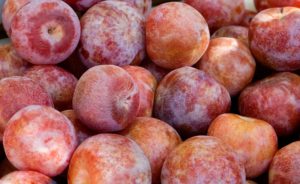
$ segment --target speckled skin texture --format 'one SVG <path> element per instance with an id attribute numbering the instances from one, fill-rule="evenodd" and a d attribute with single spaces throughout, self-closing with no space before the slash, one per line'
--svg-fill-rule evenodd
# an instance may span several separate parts
<path id="1" fill-rule="evenodd" d="M 216 137 L 220 139 L 230 146 L 237 153 L 240 160 L 245 166 L 246 174 L 247 178 L 254 178 L 264 173 L 268 168 L 277 150 L 277 136 L 275 131 L 271 125 L 264 121 L 260 120 L 237 115 L 235 114 L 222 114 L 215 119 L 210 126 L 208 131 L 208 135 Z"/>
<path id="2" fill-rule="evenodd" d="M 174 70 L 164 77 L 164 79 L 160 82 L 156 91 L 155 105 L 154 110 L 154 115 L 160 119 L 168 123 L 172 126 L 183 136 L 189 136 L 199 134 L 205 134 L 211 121 L 219 115 L 228 111 L 229 111 L 231 102 L 230 96 L 227 90 L 212 78 L 202 71 L 191 67 L 185 67 Z"/>
<path id="3" fill-rule="evenodd" d="M 18 11 L 14 17 L 11 24 L 11 38 L 13 45 L 20 56 L 29 62 L 35 64 L 56 64 L 66 59 L 75 49 L 79 41 L 80 35 L 80 23 L 78 17 L 71 7 L 62 1 L 58 0 L 33 0 Z"/>
<path id="4" fill-rule="evenodd" d="M 18 170 L 31 170 L 39 172 L 49 176 L 56 176 L 62 173 L 68 165 L 73 152 L 78 144 L 75 130 L 69 119 L 62 114 L 51 107 L 35 105 L 31 105 L 22 109 L 15 114 L 13 116 L 8 123 L 3 138 L 3 143 L 5 152 L 8 159 Z"/>
<path id="5" fill-rule="evenodd" d="M 41 86 L 30 79 L 25 77 L 8 77 L 0 80 L 0 140 L 2 140 L 3 133 L 6 126 L 10 118 L 18 111 L 24 107 L 31 105 L 42 105 L 53 106 L 51 98 L 45 90 Z"/>
<path id="6" fill-rule="evenodd" d="M 112 64 L 120 66 L 128 65 L 133 62 L 141 61 L 145 57 L 144 28 L 144 16 L 128 3 L 120 1 L 104 1 L 95 5 L 86 12 L 81 19 L 82 34 L 81 35 L 79 51 L 81 59 L 86 66 L 90 67 L 101 64 Z"/>
<path id="7" fill-rule="evenodd" d="M 199 60 L 207 48 L 209 43 L 209 32 L 207 24 L 205 20 L 200 13 L 190 6 L 184 3 L 178 2 L 171 2 L 162 4 L 154 8 L 149 14 L 146 21 L 146 46 L 148 55 L 153 62 L 159 66 L 168 69 L 174 69 L 186 66 L 191 66 Z"/>
<path id="8" fill-rule="evenodd" d="M 108 183 L 121 184 L 125 183 L 146 184 L 151 184 L 151 168 L 148 160 L 139 146 L 132 140 L 123 136 L 115 134 L 99 134 L 84 141 L 77 149 L 73 155 L 69 168 L 68 175 L 68 184 L 80 184 L 87 183 L 91 184 L 102 183 Z"/>
<path id="9" fill-rule="evenodd" d="M 241 94 L 239 98 L 239 110 L 241 114 L 250 117 L 261 119 L 271 124 L 274 128 L 278 136 L 282 136 L 289 135 L 296 131 L 299 126 L 300 119 L 299 115 L 300 111 L 300 104 L 298 103 L 300 99 L 300 78 L 298 75 L 287 72 L 282 72 L 284 73 L 279 73 L 264 79 L 247 87 Z"/>
<path id="10" fill-rule="evenodd" d="M 248 46 L 249 45 L 248 40 L 248 29 L 247 27 L 231 25 L 232 26 L 225 26 L 221 28 L 214 32 L 211 38 L 226 37 L 235 38 L 244 43 Z"/>
<path id="11" fill-rule="evenodd" d="M 231 25 L 239 24 L 241 21 L 245 12 L 244 0 L 184 0 L 184 2 L 190 5 L 196 9 L 203 15 L 206 20 L 208 24 L 210 29 L 213 30 L 219 29 L 219 28 L 224 26 Z"/>
<path id="12" fill-rule="evenodd" d="M 54 104 L 57 109 L 59 109 L 72 106 L 72 101 L 73 95 L 77 82 L 77 81 L 76 77 L 72 74 L 57 66 L 51 65 L 43 65 L 37 66 L 37 65 L 27 70 L 24 76 L 30 78 L 41 85 L 50 95 Z"/>
<path id="13" fill-rule="evenodd" d="M 154 118 L 144 117 L 139 117 L 134 120 L 131 126 L 123 131 L 122 134 L 136 142 L 141 148 L 149 160 L 150 162 L 152 174 L 152 184 L 160 184 L 160 179 L 161 169 L 164 162 L 166 158 L 173 149 L 181 143 L 181 139 L 177 132 L 171 126 L 164 122 Z"/>
<path id="14" fill-rule="evenodd" d="M 24 74 L 25 70 L 29 67 L 29 63 L 24 60 L 17 55 L 15 50 L 12 46 L 11 42 L 9 41 L 7 41 L 7 43 L 0 44 L 0 79 L 7 77 L 16 76 L 20 76 Z"/>
<path id="15" fill-rule="evenodd" d="M 161 183 L 164 184 L 176 183 L 187 184 L 203 183 L 212 184 L 216 183 L 221 184 L 246 184 L 245 170 L 243 166 L 239 163 L 237 155 L 233 151 L 232 149 L 223 142 L 217 138 L 208 136 L 197 136 L 189 139 L 184 142 L 177 147 L 171 152 L 164 163 L 162 170 L 161 179 Z"/>
<path id="16" fill-rule="evenodd" d="M 273 8 L 265 10 L 256 15 L 253 19 L 250 25 L 249 30 L 249 41 L 251 50 L 254 55 L 258 60 L 262 64 L 277 71 L 292 71 L 300 69 L 300 9 L 291 7 L 286 7 L 284 8 Z"/>
<path id="17" fill-rule="evenodd" d="M 11 24 L 13 19 L 16 14 L 23 6 L 32 1 L 33 0 L 5 0 L 2 10 L 2 21 L 3 27 L 8 35 L 10 35 L 11 31 Z"/>
<path id="18" fill-rule="evenodd" d="M 291 6 L 300 8 L 300 0 L 267 0 L 267 1 L 271 8 L 272 7 L 284 7 Z"/>
<path id="19" fill-rule="evenodd" d="M 0 179 L 0 184 L 56 184 L 56 182 L 47 176 L 37 172 L 31 171 L 16 171 L 7 175 Z"/>
<path id="20" fill-rule="evenodd" d="M 292 184 L 296 184 L 300 183 L 300 175 L 299 171 L 300 157 L 299 153 L 300 151 L 300 141 L 296 141 L 282 148 L 276 153 L 275 157 L 274 157 L 269 170 L 269 184 L 281 184 L 285 183 Z"/>
<path id="21" fill-rule="evenodd" d="M 92 68 L 85 72 L 79 80 L 74 93 L 73 100 L 73 107 L 77 116 L 86 126 L 95 131 L 100 132 L 108 132 L 119 131 L 128 126 L 137 115 L 139 108 L 139 93 L 138 86 L 134 81 L 130 74 L 120 67 L 112 65 L 100 65 Z"/>
<path id="22" fill-rule="evenodd" d="M 86 139 L 94 134 L 93 132 L 84 126 L 76 116 L 74 110 L 67 110 L 60 112 L 63 114 L 70 120 L 74 127 L 76 132 L 77 138 L 79 143 L 81 143 Z"/>
<path id="23" fill-rule="evenodd" d="M 257 10 L 258 11 L 262 11 L 262 10 L 270 8 L 270 5 L 268 4 L 268 0 L 254 0 L 255 6 Z"/>
<path id="24" fill-rule="evenodd" d="M 152 114 L 154 99 L 157 83 L 155 77 L 147 70 L 141 67 L 137 66 L 126 66 L 122 68 L 124 69 L 130 74 L 134 81 L 137 85 L 139 90 L 140 102 L 139 109 L 137 115 L 137 117 L 144 117 L 146 116 L 151 118 Z"/>
<path id="25" fill-rule="evenodd" d="M 255 60 L 252 55 L 248 47 L 238 40 L 234 38 L 230 38 L 220 37 L 211 40 L 209 47 L 207 51 L 202 58 L 199 64 L 199 69 L 202 70 L 212 77 L 221 84 L 227 89 L 231 96 L 235 96 L 251 82 L 255 72 L 256 65 Z"/>

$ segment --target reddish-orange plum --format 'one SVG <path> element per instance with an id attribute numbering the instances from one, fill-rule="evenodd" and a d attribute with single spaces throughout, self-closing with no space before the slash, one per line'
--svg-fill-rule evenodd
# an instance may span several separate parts
<path id="1" fill-rule="evenodd" d="M 214 118 L 223 113 L 229 111 L 231 102 L 230 96 L 227 90 L 223 86 L 218 83 L 211 77 L 202 71 L 191 67 L 182 67 L 171 72 L 165 76 L 161 82 L 160 82 L 156 91 L 154 113 L 156 117 L 170 124 L 183 136 L 188 136 L 206 133 L 209 125 Z"/>
<path id="2" fill-rule="evenodd" d="M 8 77 L 0 80 L 0 140 L 2 140 L 2 136 L 5 128 L 9 120 L 16 112 L 25 107 L 29 105 L 42 105 L 53 106 L 53 102 L 52 102 L 51 98 L 41 85 L 26 77 Z"/>
<path id="3" fill-rule="evenodd" d="M 28 70 L 26 72 L 24 76 L 29 78 L 40 84 L 48 93 L 51 97 L 54 104 L 57 109 L 63 109 L 67 107 L 71 107 L 72 105 L 72 101 L 73 95 L 77 82 L 77 80 L 75 76 L 61 68 L 57 66 L 51 65 L 41 65 L 39 66 L 34 66 Z"/>
<path id="4" fill-rule="evenodd" d="M 68 165 L 73 152 L 78 144 L 75 130 L 69 119 L 62 114 L 51 107 L 35 105 L 31 105 L 22 109 L 15 114 L 13 116 L 9 121 L 5 130 L 3 138 L 3 143 L 5 152 L 8 159 L 13 165 L 15 167 L 20 170 L 30 170 L 39 172 L 49 176 L 56 176 L 62 173 Z"/>
<path id="5" fill-rule="evenodd" d="M 154 8 L 149 14 L 146 21 L 146 46 L 148 55 L 153 62 L 159 66 L 168 69 L 174 69 L 186 66 L 192 66 L 201 58 L 208 46 L 209 42 L 209 32 L 207 24 L 205 20 L 199 12 L 198 12 L 192 7 L 184 3 L 178 2 L 171 2 L 162 4 Z"/>
<path id="6" fill-rule="evenodd" d="M 246 184 L 245 170 L 234 151 L 226 144 L 217 138 L 208 136 L 197 136 L 189 139 L 184 142 L 174 149 L 169 155 L 164 163 L 162 170 L 161 177 L 161 184 L 178 183 L 184 184 L 207 183 L 215 183 L 224 184 L 228 183 L 235 184 Z"/>
<path id="7" fill-rule="evenodd" d="M 232 96 L 236 95 L 251 82 L 255 72 L 256 65 L 255 60 L 247 46 L 238 40 L 233 38 L 220 37 L 211 40 L 209 47 L 207 51 L 202 58 L 199 64 L 199 68 L 208 74 L 225 87 Z"/>
<path id="8" fill-rule="evenodd" d="M 56 184 L 56 182 L 47 176 L 38 172 L 32 171 L 16 171 L 11 173 L 10 173 L 0 179 L 0 184 Z"/>
<path id="9" fill-rule="evenodd" d="M 151 184 L 151 168 L 148 160 L 139 146 L 135 142 L 128 138 L 117 134 L 99 134 L 86 140 L 77 148 L 72 157 L 69 168 L 68 175 L 68 184 L 97 183 L 126 183 L 147 184 Z"/>
<path id="10" fill-rule="evenodd" d="M 246 10 L 245 9 L 244 0 L 184 0 L 184 2 L 190 5 L 196 9 L 203 15 L 212 31 L 220 28 L 221 27 L 231 25 L 235 25 L 240 23 Z"/>
<path id="11" fill-rule="evenodd" d="M 252 118 L 248 118 L 246 117 L 233 114 L 222 114 L 215 119 L 210 126 L 208 131 L 208 135 L 216 137 L 220 139 L 232 147 L 234 151 L 238 154 L 239 160 L 244 164 L 247 178 L 254 178 L 264 173 L 268 168 L 277 150 L 277 136 L 275 131 L 271 125 L 264 121 Z"/>
<path id="12" fill-rule="evenodd" d="M 82 32 L 80 42 L 79 52 L 82 61 L 86 66 L 90 67 L 101 64 L 112 64 L 120 66 L 128 65 L 134 62 L 140 61 L 145 57 L 144 28 L 144 16 L 128 3 L 120 1 L 104 1 L 95 5 L 86 12 L 81 19 Z"/>
<path id="13" fill-rule="evenodd" d="M 77 118 L 75 113 L 74 110 L 67 110 L 60 112 L 67 117 L 70 120 L 74 127 L 76 132 L 77 138 L 79 143 L 81 143 L 86 139 L 94 134 L 91 130 L 87 129 L 78 118 Z"/>
<path id="14" fill-rule="evenodd" d="M 73 107 L 76 115 L 81 121 L 83 123 L 92 130 L 99 132 L 110 132 L 119 131 L 127 127 L 137 115 L 139 108 L 139 91 L 138 86 L 134 81 L 130 74 L 120 67 L 112 65 L 99 65 L 92 68 L 85 72 L 79 80 L 74 92 L 73 101 Z"/>
<path id="15" fill-rule="evenodd" d="M 122 134 L 136 142 L 141 148 L 149 160 L 151 166 L 152 176 L 152 184 L 160 184 L 160 179 L 161 169 L 165 159 L 174 148 L 181 143 L 181 139 L 176 130 L 166 123 L 157 119 L 146 117 L 137 117 L 129 127 L 122 132 Z"/>
<path id="16" fill-rule="evenodd" d="M 300 118 L 299 114 L 300 112 L 300 104 L 298 103 L 300 99 L 300 77 L 295 74 L 287 72 L 282 72 L 266 78 L 245 88 L 242 92 L 239 98 L 239 110 L 241 114 L 250 117 L 252 117 L 263 120 L 271 124 L 274 128 L 278 136 L 284 136 L 289 135 L 296 131 L 299 126 Z"/>
<path id="17" fill-rule="evenodd" d="M 300 8 L 300 0 L 267 0 L 267 1 L 271 8 L 272 7 L 285 7 L 289 6 L 296 7 Z"/>
<path id="18" fill-rule="evenodd" d="M 282 8 L 271 8 L 263 11 L 257 14 L 253 19 L 250 24 L 249 31 L 249 42 L 251 50 L 254 55 L 259 62 L 264 65 L 274 70 L 279 71 L 292 71 L 300 69 L 300 12 L 300 8 L 288 7 Z"/>
<path id="19" fill-rule="evenodd" d="M 20 76 L 24 74 L 25 70 L 29 67 L 29 63 L 24 60 L 17 55 L 15 50 L 12 45 L 9 39 L 3 39 L 1 40 L 0 41 L 0 79 L 7 77 L 16 76 Z"/>
<path id="20" fill-rule="evenodd" d="M 152 115 L 153 105 L 155 93 L 156 88 L 157 84 L 155 77 L 147 70 L 141 67 L 135 66 L 126 66 L 122 68 L 125 69 L 132 77 L 134 81 L 137 85 L 139 90 L 140 102 L 139 109 L 137 115 L 139 117 L 144 117 L 146 116 L 151 117 Z"/>
<path id="21" fill-rule="evenodd" d="M 13 19 L 16 14 L 21 8 L 32 0 L 5 0 L 2 10 L 2 21 L 3 27 L 8 35 L 10 35 L 11 30 L 11 24 Z"/>
<path id="22" fill-rule="evenodd" d="M 19 55 L 28 62 L 35 64 L 56 64 L 63 61 L 69 56 L 70 56 L 77 46 L 80 36 L 80 23 L 78 17 L 71 7 L 62 1 L 60 0 L 32 0 L 18 11 L 14 17 L 11 24 L 11 32 L 10 36 L 14 47 Z"/>
<path id="23" fill-rule="evenodd" d="M 274 157 L 269 170 L 269 184 L 285 184 L 283 183 L 295 184 L 300 183 L 300 175 L 299 171 L 300 157 L 299 153 L 300 151 L 300 141 L 296 141 L 282 148 L 278 151 Z"/>
<path id="24" fill-rule="evenodd" d="M 249 45 L 248 40 L 248 28 L 246 27 L 241 26 L 237 26 L 231 25 L 233 26 L 225 26 L 221 28 L 214 32 L 214 35 L 213 33 L 212 38 L 225 37 L 235 38 L 244 43 L 248 46 Z"/>

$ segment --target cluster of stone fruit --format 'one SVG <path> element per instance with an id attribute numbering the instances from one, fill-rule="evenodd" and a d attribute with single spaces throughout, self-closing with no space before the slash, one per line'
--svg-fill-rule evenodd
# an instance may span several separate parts
<path id="1" fill-rule="evenodd" d="M 126 183 L 157 184 L 234 183 L 239 184 L 260 182 L 277 183 L 300 183 L 300 143 L 295 135 L 300 131 L 300 77 L 297 73 L 300 68 L 300 4 L 298 0 L 254 0 L 257 12 L 247 11 L 243 0 L 185 0 L 181 2 L 169 2 L 153 7 L 150 0 L 5 0 L 2 11 L 2 24 L 8 38 L 0 41 L 0 140 L 4 150 L 0 149 L 0 184 L 40 184 L 67 183 L 74 184 Z"/>

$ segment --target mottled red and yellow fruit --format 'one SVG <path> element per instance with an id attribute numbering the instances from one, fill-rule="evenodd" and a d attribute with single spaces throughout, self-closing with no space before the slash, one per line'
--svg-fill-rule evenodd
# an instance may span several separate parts
<path id="1" fill-rule="evenodd" d="M 230 96 L 227 90 L 223 86 L 218 83 L 211 77 L 202 71 L 191 67 L 182 67 L 182 68 L 174 70 L 164 77 L 158 86 L 156 93 L 154 112 L 156 117 L 168 123 L 176 129 L 182 136 L 189 136 L 199 134 L 205 134 L 212 120 L 222 113 L 229 111 L 231 102 Z"/>
<path id="2" fill-rule="evenodd" d="M 247 178 L 254 178 L 264 173 L 268 168 L 277 150 L 277 136 L 275 131 L 271 125 L 264 121 L 252 118 L 248 118 L 246 117 L 233 114 L 222 114 L 215 119 L 210 126 L 208 131 L 208 135 L 216 137 L 220 139 L 230 146 L 238 155 L 240 161 L 244 164 Z"/>
<path id="3" fill-rule="evenodd" d="M 199 64 L 199 69 L 202 70 L 212 77 L 226 88 L 230 94 L 230 95 L 235 96 L 251 82 L 255 72 L 256 65 L 255 60 L 247 46 L 238 40 L 234 38 L 230 38 L 220 37 L 220 38 L 211 39 L 209 47 L 205 54 L 203 56 Z"/>
<path id="4" fill-rule="evenodd" d="M 60 112 L 67 117 L 70 120 L 74 127 L 76 132 L 77 137 L 79 144 L 83 142 L 86 139 L 94 134 L 93 132 L 84 126 L 82 122 L 77 118 L 75 112 L 72 110 L 67 110 Z"/>
<path id="5" fill-rule="evenodd" d="M 212 31 L 224 26 L 233 25 L 239 24 L 241 21 L 245 12 L 245 9 L 244 0 L 184 0 L 184 2 L 190 5 L 196 9 L 203 15 Z"/>
<path id="6" fill-rule="evenodd" d="M 2 10 L 2 21 L 3 27 L 8 35 L 10 35 L 11 31 L 11 24 L 13 19 L 16 14 L 23 6 L 32 1 L 33 0 L 5 0 Z"/>
<path id="7" fill-rule="evenodd" d="M 296 7 L 300 8 L 300 0 L 267 0 L 267 1 L 271 8 L 272 7 L 285 7 L 289 6 L 292 7 Z"/>
<path id="8" fill-rule="evenodd" d="M 68 107 L 72 107 L 72 101 L 73 95 L 77 82 L 77 80 L 74 75 L 57 66 L 51 65 L 41 65 L 39 66 L 34 66 L 28 70 L 26 72 L 24 76 L 29 78 L 40 84 L 48 93 L 51 97 L 54 104 L 57 109 L 65 109 Z"/>
<path id="9" fill-rule="evenodd" d="M 22 109 L 15 114 L 13 116 L 9 121 L 3 136 L 3 143 L 6 155 L 8 159 L 13 165 L 15 167 L 20 170 L 31 170 L 40 172 L 48 176 L 54 176 L 58 175 L 64 171 L 68 165 L 73 152 L 78 144 L 75 130 L 69 119 L 51 107 L 35 105 L 31 105 Z"/>
<path id="10" fill-rule="evenodd" d="M 25 107 L 29 105 L 42 105 L 53 106 L 51 98 L 41 85 L 26 77 L 8 77 L 0 80 L 0 140 L 2 140 L 3 133 L 6 126 L 9 120 L 16 112 Z"/>
<path id="11" fill-rule="evenodd" d="M 141 148 L 147 157 L 149 161 L 151 166 L 152 176 L 152 184 L 160 184 L 160 179 L 161 169 L 164 162 L 166 158 L 169 154 L 175 147 L 181 143 L 181 139 L 176 130 L 166 123 L 157 119 L 146 117 L 140 117 L 136 118 L 130 126 L 122 132 L 122 134 L 136 142 Z"/>
<path id="12" fill-rule="evenodd" d="M 261 119 L 271 124 L 274 128 L 278 136 L 282 136 L 289 135 L 296 131 L 299 126 L 300 118 L 299 114 L 300 112 L 300 104 L 298 103 L 300 99 L 300 78 L 298 75 L 287 72 L 284 72 L 273 75 L 249 86 L 243 90 L 239 98 L 239 110 L 241 114 L 250 117 Z"/>
<path id="13" fill-rule="evenodd" d="M 152 115 L 153 105 L 155 93 L 156 88 L 157 84 L 155 77 L 147 70 L 141 67 L 137 66 L 126 66 L 122 68 L 125 69 L 132 77 L 134 81 L 137 85 L 139 90 L 140 102 L 139 109 L 137 115 L 139 117 L 144 117 L 146 116 L 151 117 Z"/>
<path id="14" fill-rule="evenodd" d="M 224 184 L 228 183 L 235 184 L 246 184 L 245 170 L 243 166 L 239 161 L 237 156 L 232 149 L 223 142 L 217 138 L 208 136 L 197 136 L 189 139 L 184 142 L 177 147 L 171 152 L 164 163 L 162 170 L 161 177 L 161 184 L 178 183 L 184 184 L 207 183 L 215 183 Z"/>
<path id="15" fill-rule="evenodd" d="M 29 67 L 29 63 L 24 60 L 17 55 L 15 50 L 12 45 L 9 39 L 3 39 L 1 40 L 0 41 L 0 79 L 7 77 L 16 76 L 20 76 L 24 74 L 25 70 Z"/>
<path id="16" fill-rule="evenodd" d="M 80 37 L 80 23 L 78 17 L 71 7 L 70 8 L 67 4 L 60 0 L 32 0 L 18 11 L 14 17 L 11 24 L 11 32 L 10 36 L 14 47 L 19 55 L 24 59 L 33 64 L 56 64 L 66 59 L 76 48 Z"/>
<path id="17" fill-rule="evenodd" d="M 56 184 L 56 182 L 47 176 L 43 174 L 33 171 L 16 171 L 11 173 L 10 173 L 0 179 L 0 184 Z"/>
<path id="18" fill-rule="evenodd" d="M 248 29 L 247 27 L 231 25 L 232 26 L 225 26 L 221 28 L 214 32 L 214 35 L 213 33 L 212 38 L 226 37 L 235 38 L 244 43 L 248 46 L 249 45 L 248 40 Z"/>
<path id="19" fill-rule="evenodd" d="M 123 136 L 115 134 L 99 134 L 86 140 L 77 148 L 72 157 L 69 168 L 68 175 L 68 184 L 95 183 L 128 183 L 147 184 L 151 184 L 151 168 L 148 160 L 139 146 L 132 140 Z"/>
<path id="20" fill-rule="evenodd" d="M 148 55 L 153 62 L 159 66 L 168 69 L 174 69 L 186 66 L 192 66 L 201 58 L 208 46 L 209 42 L 209 32 L 207 24 L 205 20 L 200 13 L 190 6 L 184 3 L 178 2 L 172 2 L 159 5 L 152 10 L 147 17 L 146 24 L 146 46 Z"/>
<path id="21" fill-rule="evenodd" d="M 249 29 L 249 41 L 251 50 L 254 55 L 259 62 L 268 67 L 277 71 L 292 71 L 300 69 L 300 22 L 300 9 L 292 7 L 286 7 L 284 8 L 271 8 L 261 12 L 256 15 L 251 22 Z"/>
<path id="22" fill-rule="evenodd" d="M 86 12 L 81 19 L 82 34 L 81 35 L 79 51 L 82 62 L 87 66 L 90 67 L 101 64 L 112 64 L 120 66 L 128 65 L 135 62 L 141 61 L 145 57 L 144 28 L 144 16 L 128 3 L 120 1 L 104 1 L 95 5 Z"/>
<path id="23" fill-rule="evenodd" d="M 296 141 L 282 148 L 276 153 L 275 157 L 274 157 L 269 170 L 269 184 L 279 184 L 288 183 L 295 184 L 300 183 L 300 175 L 299 171 L 300 157 L 299 153 L 300 151 L 300 141 Z"/>
<path id="24" fill-rule="evenodd" d="M 128 72 L 118 66 L 110 65 L 100 65 L 92 68 L 85 72 L 79 80 L 74 92 L 73 101 L 73 106 L 75 113 L 82 123 L 92 130 L 99 132 L 108 132 L 119 131 L 127 127 L 137 115 L 139 108 L 139 91 L 138 86 Z"/>

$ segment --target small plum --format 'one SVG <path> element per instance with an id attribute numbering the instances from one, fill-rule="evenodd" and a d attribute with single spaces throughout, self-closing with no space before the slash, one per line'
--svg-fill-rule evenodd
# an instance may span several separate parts
<path id="1" fill-rule="evenodd" d="M 13 165 L 15 167 L 20 170 L 30 170 L 39 172 L 51 177 L 59 175 L 67 168 L 73 152 L 78 144 L 75 130 L 69 119 L 62 114 L 51 107 L 36 105 L 30 105 L 20 110 L 16 113 L 13 116 L 9 121 L 5 130 L 3 138 L 3 143 L 5 152 L 8 159 Z"/>
<path id="2" fill-rule="evenodd" d="M 137 117 L 129 127 L 122 132 L 122 134 L 136 142 L 141 148 L 149 160 L 151 166 L 152 176 L 152 184 L 160 184 L 160 175 L 162 166 L 166 158 L 173 149 L 181 143 L 181 139 L 177 132 L 171 126 L 164 122 L 154 118 L 144 117 Z"/>
<path id="3" fill-rule="evenodd" d="M 82 143 L 76 150 L 73 155 L 69 166 L 68 175 L 68 184 L 77 184 L 88 183 L 92 184 L 101 183 L 113 183 L 120 184 L 124 183 L 147 184 L 151 184 L 151 168 L 148 160 L 139 146 L 132 140 L 124 136 L 113 134 L 100 134 L 89 138 Z"/>
<path id="4" fill-rule="evenodd" d="M 13 45 L 20 57 L 33 64 L 56 64 L 61 62 L 71 55 L 77 46 L 80 36 L 80 23 L 78 17 L 72 8 L 62 1 L 60 0 L 32 0 L 18 11 L 13 18 L 11 25 L 11 33 L 10 35 Z"/>
<path id="5" fill-rule="evenodd" d="M 154 111 L 154 116 L 168 123 L 172 126 L 183 136 L 189 136 L 206 133 L 211 121 L 219 115 L 229 111 L 231 102 L 230 96 L 227 90 L 206 73 L 200 70 L 190 67 L 182 67 L 171 72 L 165 76 L 158 86 L 156 93 Z"/>
<path id="6" fill-rule="evenodd" d="M 76 115 L 81 122 L 93 131 L 100 132 L 110 132 L 119 131 L 127 127 L 137 115 L 139 108 L 139 93 L 138 86 L 134 81 L 130 74 L 120 67 L 112 65 L 101 65 L 90 68 L 87 72 L 85 72 L 79 80 L 75 89 L 73 100 L 73 107 Z"/>
<path id="7" fill-rule="evenodd" d="M 24 76 L 29 78 L 38 83 L 46 90 L 51 97 L 54 104 L 57 109 L 64 109 L 67 107 L 71 107 L 72 105 L 72 101 L 73 95 L 77 82 L 77 80 L 75 76 L 61 68 L 57 66 L 51 65 L 36 65 L 27 70 Z"/>
<path id="8" fill-rule="evenodd" d="M 234 151 L 226 144 L 219 139 L 214 137 L 208 136 L 197 136 L 188 139 L 174 149 L 169 155 L 164 163 L 162 170 L 161 177 L 161 183 L 164 184 L 174 183 L 189 184 L 201 183 L 236 184 L 246 184 L 245 170 Z"/>
<path id="9" fill-rule="evenodd" d="M 146 24 L 146 47 L 149 58 L 156 64 L 161 67 L 168 69 L 174 69 L 186 66 L 192 66 L 198 61 L 207 49 L 209 42 L 209 32 L 207 23 L 200 13 L 192 7 L 184 3 L 178 2 L 170 2 L 159 5 L 152 10 L 147 17 Z"/>

